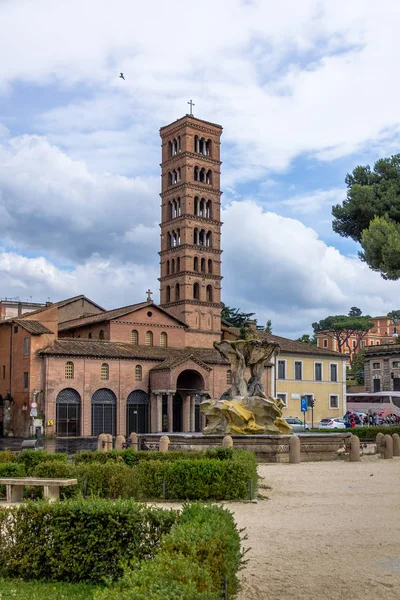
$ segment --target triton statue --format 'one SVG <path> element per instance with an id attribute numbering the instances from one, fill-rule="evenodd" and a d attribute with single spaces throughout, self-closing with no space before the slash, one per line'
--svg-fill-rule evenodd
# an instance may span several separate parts
<path id="1" fill-rule="evenodd" d="M 292 433 L 292 429 L 282 417 L 282 410 L 283 404 L 281 400 L 267 397 L 261 379 L 266 364 L 273 355 L 279 353 L 279 344 L 263 341 L 255 337 L 250 339 L 233 341 L 214 342 L 214 347 L 230 362 L 232 373 L 232 386 L 229 392 L 229 398 L 217 400 L 204 400 L 199 407 L 209 421 L 203 433 L 252 434 L 287 434 Z M 250 371 L 250 379 L 246 382 L 245 375 L 247 367 Z"/>

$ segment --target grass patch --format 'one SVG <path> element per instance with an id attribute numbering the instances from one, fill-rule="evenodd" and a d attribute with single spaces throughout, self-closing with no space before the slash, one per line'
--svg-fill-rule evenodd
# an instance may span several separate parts
<path id="1" fill-rule="evenodd" d="M 20 600 L 93 600 L 96 587 L 86 584 L 51 583 L 28 582 L 17 579 L 0 579 L 0 596 L 1 600 L 15 599 Z"/>

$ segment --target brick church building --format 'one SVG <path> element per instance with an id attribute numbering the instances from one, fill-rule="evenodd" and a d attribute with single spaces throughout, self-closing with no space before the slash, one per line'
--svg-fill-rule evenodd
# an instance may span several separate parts
<path id="1" fill-rule="evenodd" d="M 46 435 L 69 436 L 95 436 L 103 432 L 126 435 L 131 432 L 200 431 L 203 424 L 199 406 L 204 397 L 220 397 L 230 387 L 231 377 L 229 366 L 213 347 L 214 340 L 220 340 L 228 326 L 221 322 L 221 299 L 220 142 L 222 127 L 187 115 L 161 129 L 162 155 L 160 282 L 160 305 L 153 303 L 150 291 L 145 302 L 107 311 L 83 295 L 43 307 L 36 311 L 0 322 L 0 402 L 3 406 L 3 435 L 26 436 L 36 412 Z M 272 369 L 266 368 L 264 383 L 271 394 Z"/>

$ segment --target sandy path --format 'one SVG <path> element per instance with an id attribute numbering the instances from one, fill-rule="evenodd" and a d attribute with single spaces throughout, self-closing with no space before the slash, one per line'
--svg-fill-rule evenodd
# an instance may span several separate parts
<path id="1" fill-rule="evenodd" d="M 270 498 L 255 504 L 228 504 L 229 508 L 234 511 L 239 526 L 247 528 L 250 562 L 241 575 L 243 587 L 238 600 L 342 600 L 349 597 L 353 600 L 400 599 L 400 458 L 387 461 L 371 458 L 359 463 L 351 463 L 343 461 L 259 466 L 260 473 L 273 490 L 262 490 Z"/>

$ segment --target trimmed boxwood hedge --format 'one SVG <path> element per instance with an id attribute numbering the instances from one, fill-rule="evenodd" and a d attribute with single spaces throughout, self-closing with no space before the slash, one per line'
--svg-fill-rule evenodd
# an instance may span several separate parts
<path id="1" fill-rule="evenodd" d="M 23 464 L 19 464 L 12 462 L 0 462 L 0 478 L 9 478 L 22 477 L 26 476 L 25 468 Z M 0 497 L 4 497 L 6 494 L 6 485 L 0 485 Z"/>
<path id="2" fill-rule="evenodd" d="M 19 453 L 16 458 L 16 462 L 25 466 L 27 476 L 32 476 L 33 471 L 38 464 L 45 461 L 57 461 L 68 462 L 68 455 L 64 453 L 49 453 L 44 450 L 33 450 L 27 449 Z"/>
<path id="3" fill-rule="evenodd" d="M 162 537 L 159 552 L 152 561 L 145 561 L 133 568 L 128 569 L 123 579 L 113 587 L 95 594 L 95 600 L 171 600 L 220 600 L 225 578 L 226 578 L 228 598 L 233 598 L 238 590 L 237 573 L 242 563 L 243 557 L 240 546 L 240 536 L 231 513 L 223 508 L 196 504 L 184 506 L 181 517 L 173 526 L 170 532 Z"/>
<path id="4" fill-rule="evenodd" d="M 52 503 L 42 502 L 29 502 L 16 508 L 0 510 L 0 575 L 10 577 L 21 577 L 28 579 L 77 582 L 90 581 L 96 583 L 107 583 L 121 577 L 123 573 L 123 565 L 133 559 L 141 560 L 153 557 L 159 547 L 161 536 L 169 531 L 178 517 L 177 511 L 146 507 L 131 500 L 119 500 L 112 502 L 99 499 L 94 499 L 89 501 L 73 500 Z"/>
<path id="5" fill-rule="evenodd" d="M 400 435 L 400 426 L 367 426 L 365 427 L 360 427 L 332 430 L 327 429 L 323 430 L 315 430 L 321 433 L 351 433 L 357 436 L 362 440 L 375 440 L 377 433 L 380 433 L 392 435 L 396 433 Z"/>
<path id="6" fill-rule="evenodd" d="M 75 464 L 90 463 L 125 462 L 128 466 L 133 466 L 141 462 L 155 461 L 171 461 L 184 459 L 199 460 L 206 458 L 215 458 L 221 460 L 226 460 L 231 459 L 236 451 L 231 448 L 217 447 L 207 449 L 204 451 L 174 450 L 163 453 L 156 451 L 135 451 L 130 448 L 121 451 L 113 450 L 107 452 L 95 451 L 79 451 L 72 456 L 72 460 Z"/>

